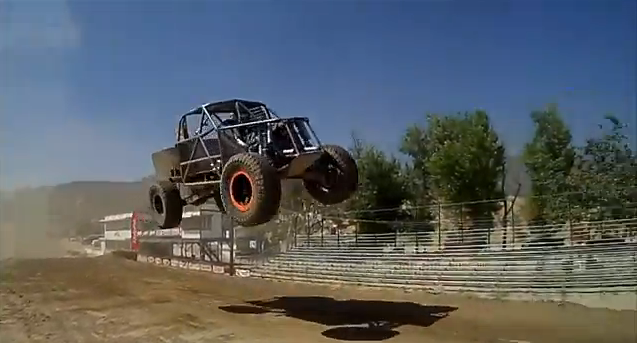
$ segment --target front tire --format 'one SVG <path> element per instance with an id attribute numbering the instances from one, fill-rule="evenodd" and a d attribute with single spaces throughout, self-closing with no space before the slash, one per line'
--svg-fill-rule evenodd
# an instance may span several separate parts
<path id="1" fill-rule="evenodd" d="M 183 213 L 183 202 L 179 190 L 176 185 L 171 182 L 165 181 L 160 181 L 150 187 L 149 194 L 150 207 L 153 218 L 161 228 L 174 228 L 179 226 L 181 222 Z"/>
<path id="2" fill-rule="evenodd" d="M 251 153 L 241 153 L 231 157 L 225 165 L 221 177 L 221 196 L 225 209 L 233 218 L 237 224 L 246 227 L 263 224 L 271 220 L 278 212 L 281 200 L 281 182 L 277 171 L 266 158 L 260 155 Z"/>
<path id="3" fill-rule="evenodd" d="M 340 203 L 350 198 L 353 193 L 358 189 L 358 170 L 356 162 L 347 150 L 337 145 L 324 145 L 323 148 L 327 156 L 322 157 L 313 168 L 313 172 L 317 172 L 323 175 L 324 183 L 313 179 L 304 179 L 303 182 L 305 188 L 312 197 L 323 205 L 332 205 Z"/>

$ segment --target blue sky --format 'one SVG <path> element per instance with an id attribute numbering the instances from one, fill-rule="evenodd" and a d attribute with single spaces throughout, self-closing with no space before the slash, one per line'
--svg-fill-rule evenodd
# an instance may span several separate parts
<path id="1" fill-rule="evenodd" d="M 533 131 L 528 112 L 554 100 L 559 103 L 577 141 L 594 132 L 604 113 L 612 112 L 635 129 L 637 13 L 635 0 L 399 1 L 332 0 L 314 1 L 255 0 L 125 1 L 81 1 L 31 0 L 0 2 L 0 155 L 0 184 L 2 188 L 83 180 L 134 180 L 152 172 L 150 152 L 173 143 L 174 124 L 181 113 L 201 103 L 233 97 L 258 99 L 268 103 L 281 114 L 309 116 L 322 141 L 348 145 L 351 130 L 386 150 L 395 150 L 406 125 L 423 120 L 425 112 L 454 112 L 481 108 L 487 110 L 511 153 L 519 151 Z"/>

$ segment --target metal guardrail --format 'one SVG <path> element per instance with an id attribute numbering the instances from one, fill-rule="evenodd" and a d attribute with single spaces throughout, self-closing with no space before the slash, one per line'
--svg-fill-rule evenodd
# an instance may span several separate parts
<path id="1" fill-rule="evenodd" d="M 428 290 L 434 292 L 467 292 L 494 297 L 504 297 L 522 294 L 551 295 L 555 298 L 594 293 L 636 293 L 637 289 L 637 218 L 633 219 L 571 225 L 570 230 L 602 227 L 607 234 L 595 233 L 599 237 L 582 241 L 571 241 L 572 235 L 559 233 L 550 244 L 532 242 L 527 239 L 514 242 L 494 239 L 496 230 L 475 230 L 463 233 L 463 239 L 459 242 L 455 239 L 446 239 L 454 243 L 437 245 L 437 233 L 396 233 L 377 235 L 312 235 L 299 240 L 296 247 L 289 251 L 271 258 L 266 263 L 255 268 L 251 275 L 262 277 L 297 281 L 350 283 L 368 286 L 387 286 Z"/>
<path id="2" fill-rule="evenodd" d="M 471 229 L 459 227 L 435 229 L 429 232 L 412 232 L 402 233 L 397 231 L 392 233 L 378 234 L 344 234 L 328 235 L 323 232 L 309 234 L 297 233 L 295 238 L 296 246 L 335 246 L 340 248 L 369 246 L 377 247 L 383 245 L 388 249 L 392 247 L 433 251 L 454 249 L 463 250 L 485 250 L 516 249 L 534 247 L 540 247 L 578 244 L 607 241 L 618 241 L 637 238 L 637 218 L 562 224 L 557 225 L 475 228 Z"/>

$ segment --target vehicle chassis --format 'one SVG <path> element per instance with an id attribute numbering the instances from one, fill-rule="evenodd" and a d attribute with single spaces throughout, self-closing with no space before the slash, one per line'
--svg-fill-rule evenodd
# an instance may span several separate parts
<path id="1" fill-rule="evenodd" d="M 263 103 L 236 99 L 232 100 L 204 104 L 182 115 L 177 128 L 177 141 L 175 146 L 153 153 L 152 158 L 158 180 L 166 180 L 178 185 L 184 204 L 201 205 L 213 196 L 219 209 L 225 211 L 220 196 L 219 187 L 223 167 L 232 156 L 238 153 L 252 152 L 269 158 L 281 178 L 313 178 L 321 181 L 322 173 L 313 173 L 307 169 L 323 155 L 322 146 L 307 117 L 296 117 L 280 118 Z M 284 129 L 291 144 L 282 149 L 278 147 L 272 136 L 276 129 Z M 202 117 L 193 136 L 188 131 L 187 118 L 198 115 Z M 232 112 L 230 120 L 237 122 L 229 125 L 218 114 Z M 241 120 L 241 113 L 254 116 L 245 121 Z M 252 135 L 250 142 L 243 141 L 240 137 L 245 138 L 245 134 Z"/>

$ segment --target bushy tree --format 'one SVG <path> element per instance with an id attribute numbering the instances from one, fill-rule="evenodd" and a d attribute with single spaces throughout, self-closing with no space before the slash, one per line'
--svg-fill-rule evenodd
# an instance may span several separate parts
<path id="1" fill-rule="evenodd" d="M 427 185 L 425 176 L 410 163 L 406 163 L 403 167 L 405 178 L 410 190 L 411 198 L 406 203 L 405 212 L 411 220 L 411 222 L 403 226 L 403 230 L 408 231 L 429 231 L 433 230 L 432 221 L 434 218 L 432 208 L 434 208 L 432 198 Z"/>
<path id="2" fill-rule="evenodd" d="M 395 157 L 387 155 L 382 151 L 370 144 L 367 144 L 353 136 L 352 156 L 357 160 L 359 171 L 359 190 L 347 203 L 347 208 L 355 218 L 361 219 L 360 228 L 363 233 L 377 233 L 393 231 L 393 227 L 389 222 L 407 219 L 407 215 L 401 208 L 406 202 L 412 199 L 413 195 L 410 189 L 409 181 L 401 164 Z"/>
<path id="3" fill-rule="evenodd" d="M 410 156 L 414 167 L 425 179 L 426 187 L 438 200 L 456 203 L 499 198 L 503 196 L 500 185 L 505 167 L 505 150 L 490 122 L 488 115 L 485 111 L 477 111 L 449 116 L 435 115 L 428 115 L 425 129 L 417 125 L 408 129 L 403 139 L 401 151 Z M 468 215 L 476 221 L 484 216 L 490 216 L 494 208 L 492 203 L 475 203 L 467 206 Z"/>
<path id="4" fill-rule="evenodd" d="M 310 195 L 306 192 L 302 181 L 297 179 L 282 180 L 282 191 L 281 208 L 285 210 L 294 211 L 303 211 L 304 207 L 310 204 L 315 202 Z"/>
<path id="5" fill-rule="evenodd" d="M 534 135 L 531 141 L 525 145 L 523 156 L 525 164 L 532 182 L 532 193 L 533 197 L 528 205 L 533 206 L 535 213 L 533 220 L 541 222 L 548 221 L 552 222 L 565 220 L 568 215 L 565 193 L 571 191 L 568 180 L 574 162 L 575 152 L 571 142 L 572 138 L 570 130 L 563 120 L 556 105 L 549 105 L 545 110 L 531 112 L 531 116 L 535 129 Z"/>
<path id="6" fill-rule="evenodd" d="M 431 220 L 432 215 L 430 206 L 433 202 L 430 190 L 430 178 L 426 163 L 426 159 L 418 157 L 428 156 L 428 142 L 426 138 L 426 131 L 418 125 L 411 125 L 405 132 L 400 148 L 400 152 L 412 158 L 410 162 L 405 168 L 410 183 L 413 195 L 412 206 L 412 212 L 415 219 L 419 222 L 427 222 Z"/>
<path id="7" fill-rule="evenodd" d="M 628 138 L 624 132 L 626 125 L 622 123 L 615 116 L 606 116 L 605 119 L 610 123 L 610 127 L 599 124 L 601 136 L 589 138 L 583 147 L 578 149 L 576 167 L 569 179 L 570 184 L 578 191 L 578 196 L 573 198 L 574 214 L 581 218 L 594 219 L 598 220 L 623 218 L 635 215 L 634 208 L 627 208 L 627 205 L 634 204 L 637 200 L 637 158 L 631 148 Z"/>

